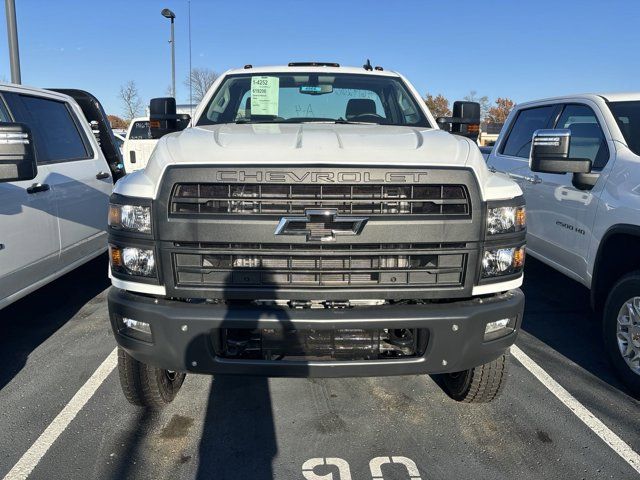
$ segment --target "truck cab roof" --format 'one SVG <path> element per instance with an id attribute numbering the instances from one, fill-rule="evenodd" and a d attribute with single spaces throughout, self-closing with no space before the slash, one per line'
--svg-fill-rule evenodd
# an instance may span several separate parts
<path id="1" fill-rule="evenodd" d="M 69 102 L 76 102 L 73 98 L 65 94 L 52 90 L 21 85 L 10 83 L 0 83 L 0 91 L 6 91 L 25 94 L 30 94 L 35 96 L 51 98 Z"/>
<path id="2" fill-rule="evenodd" d="M 518 108 L 544 103 L 557 102 L 563 102 L 575 100 L 590 100 L 596 102 L 603 100 L 610 102 L 625 101 L 640 100 L 640 92 L 610 92 L 606 93 L 591 93 L 573 94 L 539 99 L 518 104 Z"/>
<path id="3" fill-rule="evenodd" d="M 293 73 L 300 72 L 308 73 L 310 72 L 338 74 L 338 73 L 359 74 L 376 76 L 399 77 L 402 75 L 394 71 L 384 70 L 368 70 L 362 67 L 344 66 L 308 66 L 304 65 L 296 66 L 281 65 L 269 66 L 260 66 L 256 67 L 247 65 L 245 68 L 232 69 L 227 71 L 222 75 L 227 75 L 253 73 L 284 73 L 289 72 Z"/>

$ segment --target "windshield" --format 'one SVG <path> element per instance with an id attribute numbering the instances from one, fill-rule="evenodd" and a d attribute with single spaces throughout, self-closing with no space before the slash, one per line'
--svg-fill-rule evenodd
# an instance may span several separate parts
<path id="1" fill-rule="evenodd" d="M 245 74 L 228 76 L 218 89 L 198 121 L 198 125 L 206 125 L 226 123 L 306 123 L 310 122 L 355 123 L 429 127 L 427 119 L 400 79 L 392 77 L 350 74 L 294 73 L 260 75 Z"/>
<path id="2" fill-rule="evenodd" d="M 609 102 L 610 109 L 615 117 L 630 150 L 637 155 L 640 155 L 640 101 L 626 101 L 622 102 Z"/>
<path id="3" fill-rule="evenodd" d="M 149 126 L 149 121 L 136 121 L 133 125 L 129 136 L 129 140 L 145 140 L 152 139 Z"/>

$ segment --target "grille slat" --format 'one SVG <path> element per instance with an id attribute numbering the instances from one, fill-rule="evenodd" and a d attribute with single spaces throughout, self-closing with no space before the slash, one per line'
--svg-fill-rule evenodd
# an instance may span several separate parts
<path id="1" fill-rule="evenodd" d="M 226 184 L 214 183 L 179 183 L 174 186 L 169 204 L 170 215 L 175 216 L 196 214 L 201 215 L 247 214 L 264 215 L 301 214 L 307 209 L 320 208 L 332 208 L 343 214 L 392 215 L 415 215 L 469 217 L 471 210 L 470 198 L 465 185 L 285 185 L 270 185 L 231 183 Z"/>

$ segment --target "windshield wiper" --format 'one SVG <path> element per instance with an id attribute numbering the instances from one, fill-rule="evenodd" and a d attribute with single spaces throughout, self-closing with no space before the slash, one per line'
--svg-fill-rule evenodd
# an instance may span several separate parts
<path id="1" fill-rule="evenodd" d="M 379 123 L 375 122 L 364 122 L 352 121 L 346 120 L 342 118 L 339 118 L 332 123 L 336 124 L 340 124 L 361 125 L 379 125 Z"/>
<path id="2" fill-rule="evenodd" d="M 265 124 L 284 123 L 280 120 L 254 120 L 243 118 L 244 119 L 239 119 L 232 123 L 239 124 Z"/>

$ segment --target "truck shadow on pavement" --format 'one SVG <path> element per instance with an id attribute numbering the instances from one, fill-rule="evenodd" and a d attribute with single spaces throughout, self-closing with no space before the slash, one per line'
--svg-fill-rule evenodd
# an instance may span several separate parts
<path id="1" fill-rule="evenodd" d="M 593 312 L 590 306 L 590 291 L 582 285 L 528 255 L 523 288 L 526 299 L 523 323 L 523 330 L 533 336 L 611 387 L 625 393 L 629 392 L 615 374 L 603 345 L 601 320 L 597 314 Z M 560 363 L 554 362 L 551 368 L 561 367 Z M 565 378 L 556 378 L 561 384 Z M 593 384 L 593 379 L 585 379 Z"/>
<path id="2" fill-rule="evenodd" d="M 22 370 L 30 354 L 77 314 L 83 307 L 109 286 L 107 271 L 108 260 L 105 253 L 82 266 L 41 288 L 5 308 L 0 311 L 0 370 L 0 391 Z"/>
<path id="3" fill-rule="evenodd" d="M 273 461 L 278 452 L 273 410 L 268 377 L 225 375 L 215 375 L 212 381 L 202 435 L 198 449 L 198 462 L 197 479 L 237 479 L 270 480 L 274 478 Z M 262 323 L 275 320 L 278 326 L 270 331 L 295 331 L 287 308 L 263 309 L 251 308 L 239 315 L 229 308 L 216 336 L 226 329 L 234 329 L 239 334 L 238 317 L 242 322 L 241 328 L 263 337 L 263 329 L 276 326 Z M 277 298 L 275 274 L 263 268 L 261 275 L 262 280 L 275 285 L 260 291 L 260 299 L 271 300 Z M 232 279 L 235 275 L 243 275 L 240 270 L 227 279 L 224 297 L 229 298 L 234 285 Z M 210 346 L 212 341 L 210 336 L 192 341 L 195 351 L 201 351 L 196 342 L 201 341 Z M 289 338 L 288 348 L 301 350 L 303 346 L 298 340 Z M 308 376 L 307 362 L 297 361 L 300 366 L 299 376 Z M 251 345 L 240 340 L 235 342 L 237 352 Z M 261 356 L 266 349 L 262 349 L 257 355 Z M 235 335 L 241 339 L 243 335 Z M 239 362 L 249 360 L 233 360 Z"/>

